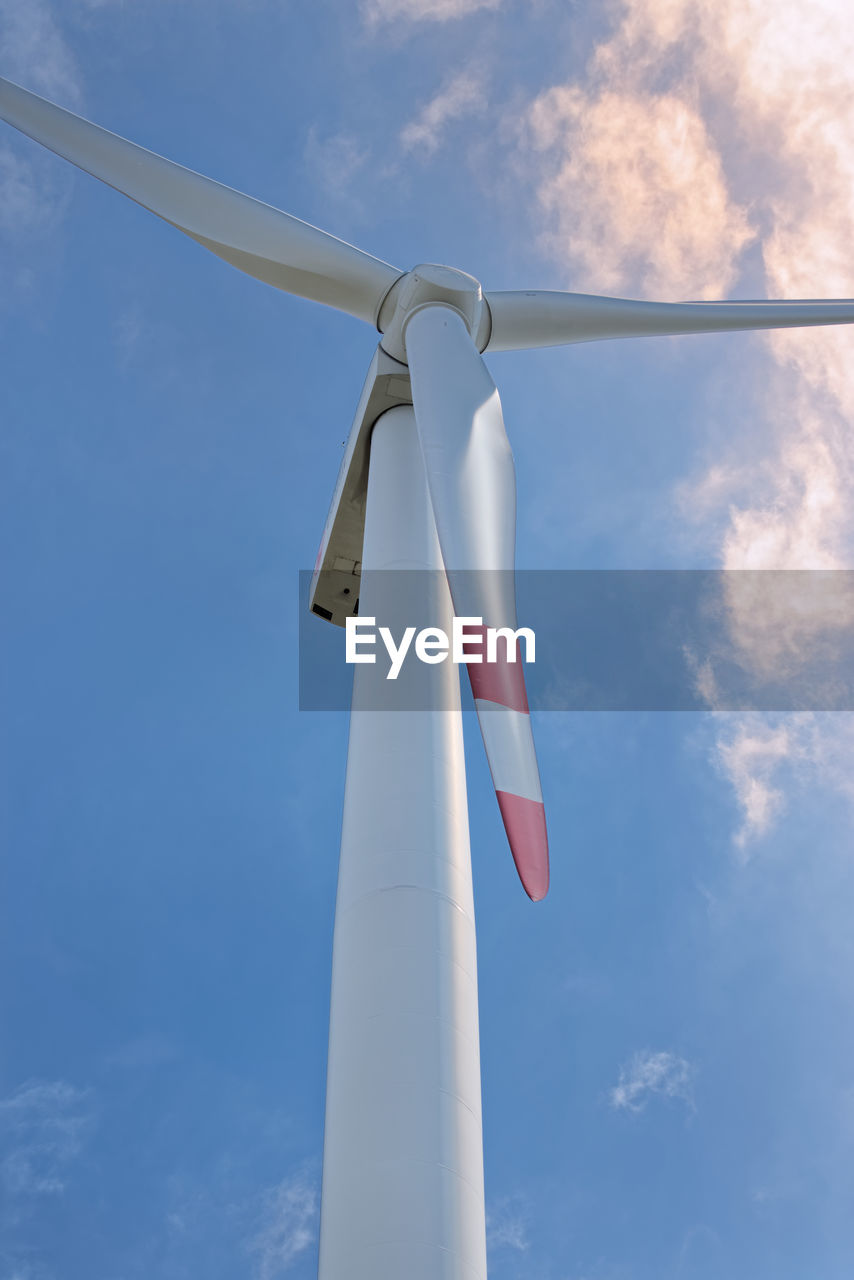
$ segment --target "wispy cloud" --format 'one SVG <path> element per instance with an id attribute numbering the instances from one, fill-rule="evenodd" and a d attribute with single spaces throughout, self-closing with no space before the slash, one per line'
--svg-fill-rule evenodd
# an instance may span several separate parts
<path id="1" fill-rule="evenodd" d="M 68 1166 L 80 1152 L 92 1118 L 87 1105 L 88 1094 L 63 1081 L 29 1082 L 0 1101 L 0 1180 L 9 1198 L 58 1194 L 64 1190 Z"/>
<path id="2" fill-rule="evenodd" d="M 742 250 L 757 236 L 769 296 L 852 296 L 854 275 L 849 248 L 854 222 L 854 153 L 839 120 L 848 119 L 854 100 L 854 36 L 842 2 L 825 0 L 806 8 L 796 0 L 731 0 L 697 6 L 688 0 L 627 0 L 612 34 L 597 47 L 582 81 L 555 87 L 537 98 L 526 113 L 524 141 L 536 160 L 550 252 L 593 286 L 713 296 L 734 284 Z M 766 341 L 775 377 L 765 368 L 767 419 L 777 432 L 761 480 L 762 502 L 733 506 L 720 550 L 724 567 L 832 567 L 850 550 L 847 481 L 854 469 L 854 445 L 842 422 L 854 414 L 849 332 L 835 330 L 769 334 Z M 729 501 L 738 471 L 716 458 L 713 473 L 697 483 L 707 505 L 713 489 L 719 507 Z"/>
<path id="3" fill-rule="evenodd" d="M 790 793 L 798 790 L 814 795 L 823 786 L 854 804 L 854 775 L 850 766 L 854 755 L 854 726 L 847 717 L 832 713 L 798 713 L 768 717 L 757 714 L 735 717 L 722 717 L 725 723 L 715 735 L 714 762 L 731 784 L 740 812 L 740 821 L 732 839 L 740 860 L 746 862 L 754 854 L 756 845 L 772 832 L 775 824 L 786 811 Z"/>
<path id="4" fill-rule="evenodd" d="M 490 1205 L 486 1215 L 487 1246 L 490 1251 L 509 1249 L 519 1252 L 525 1252 L 529 1249 L 528 1228 L 528 1213 L 519 1196 L 500 1199 Z"/>
<path id="5" fill-rule="evenodd" d="M 42 95 L 56 100 L 73 109 L 78 108 L 82 97 L 81 78 L 74 58 L 49 5 L 42 0 L 0 0 L 0 46 L 3 74 Z M 64 210 L 70 188 L 70 176 L 56 160 L 28 141 L 20 140 L 3 124 L 0 140 L 0 234 L 12 240 L 25 236 L 42 235 L 51 230 Z M 27 285 L 26 274 L 13 264 L 6 276 L 6 285 Z"/>
<path id="6" fill-rule="evenodd" d="M 614 1109 L 641 1112 L 652 1097 L 657 1096 L 679 1100 L 693 1108 L 692 1084 L 694 1069 L 688 1061 L 669 1051 L 652 1052 L 647 1049 L 634 1054 L 630 1061 L 621 1068 L 617 1085 L 610 1092 L 610 1103 Z"/>
<path id="7" fill-rule="evenodd" d="M 748 291 L 774 297 L 854 297 L 854 153 L 846 126 L 854 108 L 854 33 L 844 0 L 820 0 L 807 7 L 798 0 L 726 0 L 698 5 L 689 0 L 625 0 L 612 31 L 597 47 L 582 78 L 540 94 L 525 113 L 521 140 L 525 163 L 533 165 L 548 254 L 567 269 L 570 287 L 671 297 L 725 297 L 745 271 L 765 277 Z M 845 567 L 854 553 L 854 433 L 854 363 L 849 329 L 818 329 L 769 334 L 757 348 L 750 441 L 733 440 L 674 498 L 705 527 L 724 569 L 825 569 Z M 786 804 L 783 792 L 771 781 L 800 735 L 759 734 L 752 728 L 740 737 L 724 730 L 718 745 L 723 770 L 734 786 L 745 819 L 736 837 L 740 848 L 770 830 Z M 841 625 L 837 609 L 816 609 L 785 637 L 778 634 L 773 611 L 756 609 L 731 576 L 728 609 L 734 638 L 744 655 L 768 662 L 776 649 L 792 662 Z M 812 744 L 812 758 L 839 754 Z M 831 771 L 818 781 L 833 786 Z M 803 771 L 788 773 L 793 786 Z"/>
<path id="8" fill-rule="evenodd" d="M 781 724 L 771 726 L 759 717 L 749 722 L 740 718 L 733 731 L 719 733 L 716 748 L 721 767 L 732 786 L 741 812 L 741 824 L 734 836 L 734 843 L 744 857 L 747 846 L 766 835 L 785 807 L 785 795 L 780 786 L 775 784 L 781 764 L 790 760 L 796 749 L 792 727 Z"/>
<path id="9" fill-rule="evenodd" d="M 9 147 L 0 147 L 0 231 L 10 236 L 24 229 L 31 233 L 35 227 L 47 227 L 52 223 L 56 210 L 56 202 L 51 185 L 39 171 L 41 167 L 35 158 L 26 158 Z"/>
<path id="10" fill-rule="evenodd" d="M 437 151 L 450 124 L 467 116 L 479 114 L 485 111 L 487 104 L 485 79 L 481 71 L 468 67 L 447 79 L 438 92 L 400 132 L 400 142 L 404 152 L 419 151 L 429 156 Z"/>
<path id="11" fill-rule="evenodd" d="M 754 235 L 745 211 L 730 198 L 719 151 L 696 106 L 677 95 L 615 86 L 595 75 L 589 85 L 558 86 L 539 96 L 527 110 L 524 144 L 535 154 L 540 175 L 536 191 L 547 227 L 541 242 L 553 258 L 569 267 L 574 287 L 607 293 L 628 286 L 654 296 L 712 298 L 725 293 L 734 280 L 739 256 Z M 625 87 L 625 75 L 613 79 Z"/>
<path id="12" fill-rule="evenodd" d="M 361 8 L 363 17 L 369 25 L 392 21 L 422 22 L 427 21 L 442 22 L 458 19 L 481 10 L 494 10 L 500 7 L 502 0 L 363 0 Z"/>
<path id="13" fill-rule="evenodd" d="M 256 1231 L 246 1246 L 255 1257 L 257 1280 L 274 1280 L 288 1271 L 294 1263 L 317 1240 L 318 1196 L 316 1181 L 305 1173 L 299 1173 L 282 1181 L 264 1194 Z"/>
<path id="14" fill-rule="evenodd" d="M 36 92 L 59 101 L 72 108 L 79 103 L 81 96 L 81 82 L 76 62 L 56 20 L 52 7 L 43 0 L 0 0 L 0 46 L 3 56 L 3 74 Z"/>
<path id="15" fill-rule="evenodd" d="M 319 184 L 327 195 L 351 199 L 352 184 L 371 158 L 370 148 L 352 133 L 345 131 L 323 137 L 315 126 L 309 130 L 304 153 L 306 164 Z"/>

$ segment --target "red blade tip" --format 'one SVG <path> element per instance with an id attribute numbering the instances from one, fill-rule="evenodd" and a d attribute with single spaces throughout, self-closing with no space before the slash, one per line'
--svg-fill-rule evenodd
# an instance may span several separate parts
<path id="1" fill-rule="evenodd" d="M 525 891 L 533 901 L 540 901 L 546 896 L 549 886 L 549 871 L 548 840 L 544 806 L 542 802 L 528 799 L 498 790 L 496 794 L 515 865 Z"/>

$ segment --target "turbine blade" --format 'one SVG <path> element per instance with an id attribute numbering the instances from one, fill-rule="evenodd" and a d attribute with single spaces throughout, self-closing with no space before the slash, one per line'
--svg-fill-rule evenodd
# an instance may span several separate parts
<path id="1" fill-rule="evenodd" d="M 141 148 L 0 77 L 0 117 L 41 144 L 137 202 L 239 269 L 277 288 L 339 309 L 374 324 L 384 295 L 401 273 L 395 268 L 298 219 Z"/>
<path id="2" fill-rule="evenodd" d="M 479 642 L 468 646 L 469 652 L 480 652 L 484 661 L 467 665 L 490 769 L 513 858 L 526 892 L 534 901 L 545 897 L 549 880 L 548 845 L 545 814 L 522 665 L 516 644 L 512 662 L 503 641 L 497 647 L 498 661 L 488 662 L 481 646 L 486 627 L 516 629 L 514 570 L 515 546 L 515 471 L 497 389 L 459 313 L 435 304 L 416 311 L 406 325 L 405 338 L 416 420 L 438 533 L 456 616 L 482 619 Z"/>
<path id="3" fill-rule="evenodd" d="M 497 291 L 486 296 L 492 319 L 491 335 L 486 349 L 490 351 L 525 349 L 613 338 L 648 336 L 673 336 L 686 334 L 854 323 L 854 300 L 721 301 L 664 303 L 550 291 Z"/>

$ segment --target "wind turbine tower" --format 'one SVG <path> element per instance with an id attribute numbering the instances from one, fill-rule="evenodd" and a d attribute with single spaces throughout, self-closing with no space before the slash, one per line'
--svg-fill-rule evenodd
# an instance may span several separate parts
<path id="1" fill-rule="evenodd" d="M 404 272 L 289 215 L 144 150 L 1 78 L 0 118 L 140 204 L 228 262 L 273 287 L 333 307 L 376 327 L 380 336 L 355 417 L 318 555 L 310 599 L 314 612 L 340 626 L 355 612 L 387 620 L 400 613 L 404 583 L 417 571 L 432 622 L 450 631 L 453 616 L 481 618 L 483 628 L 517 627 L 514 592 L 515 472 L 498 393 L 481 353 L 615 338 L 854 323 L 853 301 L 740 301 L 663 303 L 545 291 L 489 291 L 464 272 L 431 263 Z M 385 682 L 379 666 L 358 666 L 354 683 L 335 925 L 319 1265 L 320 1280 L 486 1280 L 486 1258 L 475 934 L 458 668 L 446 661 Z M 545 897 L 549 876 L 546 822 L 522 666 L 499 647 L 497 659 L 467 666 L 486 752 L 511 852 L 530 899 Z M 416 692 L 424 709 L 408 709 Z"/>

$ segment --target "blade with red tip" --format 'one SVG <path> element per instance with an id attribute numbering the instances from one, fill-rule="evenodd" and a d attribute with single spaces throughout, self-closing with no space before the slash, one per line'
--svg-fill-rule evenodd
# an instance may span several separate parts
<path id="1" fill-rule="evenodd" d="M 480 627 L 468 626 L 467 652 L 483 658 L 467 665 L 489 765 L 511 851 L 524 888 L 533 901 L 544 898 L 549 884 L 548 842 L 543 801 L 520 653 L 511 661 L 504 640 L 497 643 L 495 661 L 488 662 L 483 643 L 486 627 L 516 629 L 514 571 L 515 549 L 515 469 L 496 387 L 460 315 L 446 306 L 432 304 L 415 312 L 406 324 L 405 338 L 416 419 L 438 534 L 457 618 L 480 618 Z"/>

